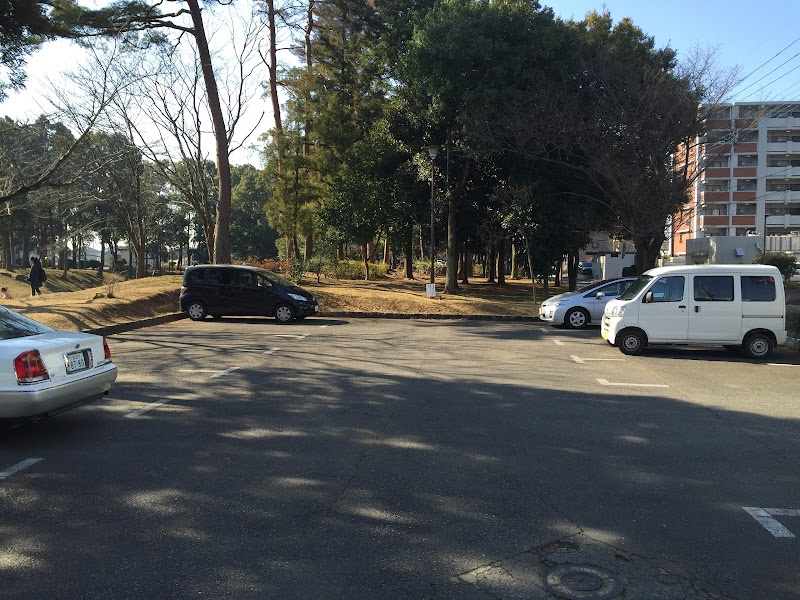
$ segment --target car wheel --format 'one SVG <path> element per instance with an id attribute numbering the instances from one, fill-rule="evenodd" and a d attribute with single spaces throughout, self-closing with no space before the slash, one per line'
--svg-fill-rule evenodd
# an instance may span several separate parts
<path id="1" fill-rule="evenodd" d="M 759 359 L 765 358 L 774 350 L 774 343 L 769 335 L 762 333 L 755 333 L 748 335 L 744 342 L 743 347 L 744 351 L 749 357 Z"/>
<path id="2" fill-rule="evenodd" d="M 646 344 L 643 334 L 635 330 L 628 330 L 630 331 L 625 331 L 617 337 L 616 341 L 622 353 L 627 355 L 636 356 L 641 354 L 644 349 Z"/>
<path id="3" fill-rule="evenodd" d="M 586 327 L 590 321 L 590 317 L 587 311 L 581 308 L 573 308 L 565 315 L 565 325 L 574 329 L 582 329 Z"/>
<path id="4" fill-rule="evenodd" d="M 187 312 L 190 319 L 196 321 L 202 321 L 206 317 L 207 313 L 205 305 L 199 301 L 192 301 L 187 308 Z"/>
<path id="5" fill-rule="evenodd" d="M 275 317 L 278 322 L 284 324 L 292 322 L 295 318 L 295 312 L 291 305 L 287 304 L 280 304 L 275 311 Z"/>

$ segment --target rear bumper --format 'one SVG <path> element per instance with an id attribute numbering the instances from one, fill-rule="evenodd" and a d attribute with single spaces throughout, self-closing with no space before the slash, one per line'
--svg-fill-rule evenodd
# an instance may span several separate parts
<path id="1" fill-rule="evenodd" d="M 21 386 L 11 389 L 0 389 L 0 419 L 15 419 L 50 414 L 55 414 L 100 398 L 109 391 L 117 377 L 117 367 L 112 362 L 91 371 L 83 378 L 61 383 L 46 382 L 29 386 Z"/>

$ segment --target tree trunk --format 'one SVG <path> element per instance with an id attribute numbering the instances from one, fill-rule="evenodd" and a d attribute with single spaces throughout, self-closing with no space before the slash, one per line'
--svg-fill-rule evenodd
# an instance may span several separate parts
<path id="1" fill-rule="evenodd" d="M 464 246 L 463 255 L 464 256 L 461 283 L 465 285 L 469 283 L 469 278 L 472 274 L 472 263 L 473 265 L 472 255 L 469 249 L 467 248 L 465 242 Z"/>
<path id="2" fill-rule="evenodd" d="M 507 245 L 505 240 L 501 240 L 498 245 L 497 256 L 497 285 L 506 285 L 505 277 L 506 265 L 506 247 Z"/>
<path id="3" fill-rule="evenodd" d="M 636 274 L 639 275 L 650 269 L 655 267 L 660 254 L 661 247 L 665 238 L 663 234 L 649 237 L 637 237 L 633 239 L 636 247 L 635 262 Z"/>
<path id="4" fill-rule="evenodd" d="M 98 277 L 102 279 L 104 271 L 105 251 L 105 244 L 101 236 L 100 245 L 101 245 L 100 252 L 100 258 L 99 262 L 100 262 L 98 269 Z"/>
<path id="5" fill-rule="evenodd" d="M 283 173 L 283 132 L 280 103 L 278 94 L 277 71 L 277 38 L 276 13 L 274 0 L 266 0 L 265 5 L 267 11 L 269 38 L 269 57 L 268 62 L 269 94 L 271 102 L 274 121 L 274 127 L 273 134 L 277 142 L 277 148 L 278 152 L 277 161 L 277 167 L 278 173 Z"/>
<path id="6" fill-rule="evenodd" d="M 205 84 L 215 137 L 217 154 L 218 179 L 219 183 L 213 251 L 209 245 L 211 263 L 230 263 L 231 259 L 230 237 L 231 175 L 227 134 L 226 128 L 203 22 L 201 11 L 198 0 L 186 0 L 192 18 L 195 38 Z"/>
<path id="7" fill-rule="evenodd" d="M 575 291 L 577 287 L 578 256 L 577 252 L 569 251 L 567 256 L 568 270 L 568 283 L 569 291 Z"/>
<path id="8" fill-rule="evenodd" d="M 511 254 L 512 252 L 511 261 L 511 276 L 513 280 L 519 280 L 519 275 L 518 254 L 517 245 L 516 241 L 512 240 L 511 247 Z"/>
<path id="9" fill-rule="evenodd" d="M 486 259 L 486 265 L 488 269 L 488 276 L 487 283 L 495 283 L 496 267 L 496 255 L 497 255 L 495 243 L 491 242 L 488 249 L 488 255 Z"/>
<path id="10" fill-rule="evenodd" d="M 532 283 L 533 299 L 534 305 L 536 302 L 536 293 L 535 276 L 533 266 L 533 260 L 531 250 L 529 237 L 525 234 L 524 238 L 526 251 L 528 262 L 529 270 L 531 275 Z"/>
<path id="11" fill-rule="evenodd" d="M 361 247 L 362 254 L 362 258 L 365 268 L 365 281 L 369 281 L 369 255 L 368 244 L 362 244 Z"/>
<path id="12" fill-rule="evenodd" d="M 555 285 L 559 287 L 562 285 L 562 281 L 563 259 L 563 255 L 562 258 L 558 261 L 555 279 Z"/>
<path id="13" fill-rule="evenodd" d="M 305 260 L 308 261 L 313 258 L 314 244 L 314 233 L 312 232 L 306 236 L 305 245 Z"/>
<path id="14" fill-rule="evenodd" d="M 406 279 L 410 280 L 414 280 L 413 267 L 413 251 L 414 253 L 413 227 L 410 227 L 406 237 L 405 258 L 405 267 Z"/>

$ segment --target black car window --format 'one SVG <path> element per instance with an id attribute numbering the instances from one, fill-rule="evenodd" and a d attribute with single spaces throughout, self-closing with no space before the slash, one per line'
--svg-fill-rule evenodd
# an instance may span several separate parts
<path id="1" fill-rule="evenodd" d="M 218 268 L 211 268 L 209 271 L 209 281 L 218 285 L 231 285 L 233 282 L 233 273 L 230 269 Z"/>
<path id="2" fill-rule="evenodd" d="M 0 340 L 4 340 L 24 337 L 52 332 L 54 330 L 22 315 L 13 311 L 0 307 Z"/>
<path id="3" fill-rule="evenodd" d="M 271 287 L 273 285 L 271 281 L 263 275 L 259 275 L 258 280 L 258 284 L 260 287 L 267 288 Z"/>
<path id="4" fill-rule="evenodd" d="M 776 300 L 776 290 L 774 277 L 769 276 L 741 276 L 742 301 L 747 302 L 771 302 Z"/>
<path id="5" fill-rule="evenodd" d="M 256 273 L 248 271 L 239 271 L 239 282 L 242 287 L 253 288 L 257 287 L 259 284 L 259 278 Z"/>
<path id="6" fill-rule="evenodd" d="M 732 302 L 734 298 L 734 289 L 733 276 L 694 276 L 694 301 L 728 301 Z"/>
<path id="7" fill-rule="evenodd" d="M 652 292 L 652 297 L 651 302 L 678 302 L 683 300 L 685 279 L 684 276 L 670 276 L 659 278 L 647 292 Z"/>
<path id="8" fill-rule="evenodd" d="M 186 281 L 187 285 L 190 285 L 202 283 L 204 278 L 205 273 L 205 269 L 195 269 L 186 272 Z"/>

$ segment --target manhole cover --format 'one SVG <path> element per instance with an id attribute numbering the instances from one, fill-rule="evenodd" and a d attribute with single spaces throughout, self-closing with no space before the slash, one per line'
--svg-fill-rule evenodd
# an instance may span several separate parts
<path id="1" fill-rule="evenodd" d="M 610 600 L 617 597 L 623 591 L 623 583 L 620 577 L 613 573 L 597 567 L 585 565 L 561 565 L 548 570 L 543 576 L 543 583 L 546 590 L 555 595 L 570 600 Z"/>

